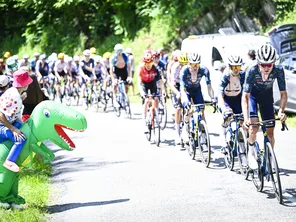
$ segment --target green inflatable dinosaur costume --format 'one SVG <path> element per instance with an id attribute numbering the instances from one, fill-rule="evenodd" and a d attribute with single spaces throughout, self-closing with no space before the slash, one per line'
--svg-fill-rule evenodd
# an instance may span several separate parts
<path id="1" fill-rule="evenodd" d="M 27 140 L 17 161 L 18 166 L 23 166 L 27 165 L 28 160 L 31 160 L 34 153 L 41 155 L 46 163 L 53 160 L 54 156 L 53 152 L 45 145 L 42 142 L 49 140 L 61 148 L 70 151 L 74 149 L 75 145 L 64 131 L 63 128 L 64 128 L 76 131 L 84 131 L 87 127 L 87 122 L 84 115 L 73 109 L 56 102 L 50 101 L 44 101 L 37 105 L 29 119 L 22 125 L 21 130 L 26 135 Z M 19 177 L 18 173 L 13 172 L 2 166 L 13 144 L 11 141 L 8 140 L 0 144 L 0 203 L 17 204 L 25 204 L 24 198 L 18 196 L 18 189 Z"/>

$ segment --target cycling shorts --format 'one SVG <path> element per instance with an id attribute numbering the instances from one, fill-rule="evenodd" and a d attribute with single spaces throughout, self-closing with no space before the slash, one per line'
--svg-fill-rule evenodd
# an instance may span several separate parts
<path id="1" fill-rule="evenodd" d="M 143 82 L 142 84 L 142 88 L 145 93 L 146 96 L 148 94 L 148 90 L 150 90 L 150 93 L 153 95 L 158 95 L 158 93 L 156 81 L 154 81 L 147 83 Z"/>
<path id="2" fill-rule="evenodd" d="M 242 94 L 240 94 L 237 96 L 228 97 L 230 96 L 224 96 L 224 100 L 226 108 L 231 108 L 234 114 L 241 114 L 242 112 L 241 99 Z"/>

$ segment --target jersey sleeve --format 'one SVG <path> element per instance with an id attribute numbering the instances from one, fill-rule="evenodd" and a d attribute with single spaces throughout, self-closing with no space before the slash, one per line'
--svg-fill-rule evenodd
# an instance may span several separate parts
<path id="1" fill-rule="evenodd" d="M 206 82 L 207 85 L 211 84 L 210 75 L 210 74 L 209 70 L 205 67 L 204 68 L 204 74 Z"/>
<path id="2" fill-rule="evenodd" d="M 245 76 L 245 80 L 243 88 L 243 92 L 246 93 L 250 93 L 253 85 L 255 82 L 255 69 L 253 68 L 250 70 L 249 71 Z"/>
<path id="3" fill-rule="evenodd" d="M 219 90 L 218 92 L 223 95 L 224 93 L 224 91 L 227 86 L 229 82 L 229 74 L 228 76 L 226 72 L 223 72 L 221 75 L 219 86 Z"/>
<path id="4" fill-rule="evenodd" d="M 185 84 L 186 72 L 186 66 L 183 66 L 180 72 L 180 87 L 184 89 L 185 88 Z"/>
<path id="5" fill-rule="evenodd" d="M 277 77 L 278 87 L 280 91 L 284 91 L 286 90 L 286 86 L 285 75 L 284 70 L 281 66 L 279 69 L 279 71 Z"/>

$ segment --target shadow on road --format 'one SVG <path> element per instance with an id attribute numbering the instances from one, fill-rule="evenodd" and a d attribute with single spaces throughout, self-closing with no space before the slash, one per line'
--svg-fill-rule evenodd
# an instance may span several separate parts
<path id="1" fill-rule="evenodd" d="M 100 206 L 104 205 L 120 203 L 129 201 L 131 199 L 116 199 L 118 200 L 100 201 L 96 202 L 78 203 L 71 203 L 58 205 L 48 206 L 47 209 L 50 215 L 51 214 L 58 213 L 73 209 L 77 208 L 95 206 Z"/>
<path id="2" fill-rule="evenodd" d="M 291 174 L 296 174 L 296 170 L 293 170 L 280 168 L 280 176 L 289 176 Z"/>

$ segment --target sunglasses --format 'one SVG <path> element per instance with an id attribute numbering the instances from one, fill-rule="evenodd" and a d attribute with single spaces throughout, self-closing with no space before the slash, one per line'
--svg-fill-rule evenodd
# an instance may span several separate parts
<path id="1" fill-rule="evenodd" d="M 198 63 L 193 63 L 195 64 L 191 63 L 190 64 L 191 68 L 196 68 L 200 67 L 200 64 Z"/>
<path id="2" fill-rule="evenodd" d="M 261 64 L 259 65 L 263 68 L 271 68 L 272 67 L 272 63 L 268 64 Z"/>
<path id="3" fill-rule="evenodd" d="M 236 70 L 241 70 L 241 65 L 234 65 L 229 67 L 231 68 L 229 69 L 233 70 L 238 69 Z"/>
<path id="4" fill-rule="evenodd" d="M 147 62 L 146 61 L 145 66 L 152 66 L 153 65 L 153 61 L 151 62 Z"/>

